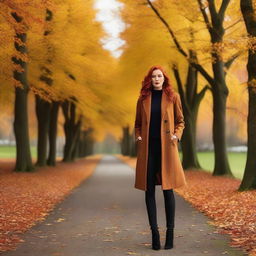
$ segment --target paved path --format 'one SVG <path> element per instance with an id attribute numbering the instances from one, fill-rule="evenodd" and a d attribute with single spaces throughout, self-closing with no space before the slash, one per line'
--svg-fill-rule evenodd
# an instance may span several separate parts
<path id="1" fill-rule="evenodd" d="M 213 233 L 215 228 L 206 224 L 207 217 L 198 212 L 183 199 L 175 193 L 176 206 L 174 249 L 155 251 L 151 249 L 151 238 L 146 211 L 144 197 L 144 192 L 134 188 L 134 170 L 112 155 L 105 155 L 99 163 L 93 175 L 74 190 L 64 201 L 57 205 L 44 222 L 37 224 L 21 237 L 26 241 L 18 246 L 17 251 L 2 252 L 3 256 L 96 256 L 149 255 L 163 255 L 182 256 L 191 255 L 196 256 L 207 255 L 216 256 L 227 255 L 238 256 L 247 255 L 235 248 L 230 248 L 227 244 L 229 236 Z M 162 248 L 165 240 L 165 219 L 163 193 L 158 185 L 156 191 L 158 210 L 158 223 L 160 227 Z"/>

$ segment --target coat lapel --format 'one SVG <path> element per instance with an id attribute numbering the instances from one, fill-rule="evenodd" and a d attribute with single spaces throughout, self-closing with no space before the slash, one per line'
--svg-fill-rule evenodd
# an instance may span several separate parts
<path id="1" fill-rule="evenodd" d="M 152 95 L 151 91 L 149 95 L 143 102 L 143 106 L 146 114 L 146 118 L 148 122 L 149 125 L 151 110 L 151 99 Z M 162 120 L 165 115 L 165 113 L 167 109 L 167 103 L 168 101 L 167 96 L 164 90 L 163 89 L 161 104 L 161 122 Z"/>

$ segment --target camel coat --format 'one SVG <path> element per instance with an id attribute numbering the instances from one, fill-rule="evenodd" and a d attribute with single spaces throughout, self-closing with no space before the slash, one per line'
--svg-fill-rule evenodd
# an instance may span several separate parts
<path id="1" fill-rule="evenodd" d="M 182 136 L 183 130 L 185 126 L 180 97 L 176 91 L 174 94 L 174 102 L 170 102 L 167 95 L 163 89 L 162 95 L 161 108 L 161 158 L 161 164 L 162 168 L 160 173 L 157 177 L 156 185 L 161 185 L 163 190 L 181 187 L 187 185 L 183 169 L 180 161 L 178 149 L 178 144 Z M 146 191 L 147 189 L 147 180 L 148 146 L 149 140 L 148 136 L 149 132 L 150 117 L 151 111 L 151 91 L 150 95 L 142 101 L 139 98 L 137 102 L 135 123 L 134 127 L 135 131 L 135 137 L 137 146 L 137 156 L 135 180 L 135 188 Z M 179 138 L 177 139 L 171 140 L 171 135 L 174 134 Z M 142 136 L 142 140 L 137 140 L 138 136 Z"/>

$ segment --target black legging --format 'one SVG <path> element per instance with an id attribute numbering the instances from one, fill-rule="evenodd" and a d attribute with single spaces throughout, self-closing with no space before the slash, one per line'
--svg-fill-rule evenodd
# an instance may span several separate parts
<path id="1" fill-rule="evenodd" d="M 156 173 L 161 171 L 161 138 L 149 138 L 148 158 L 147 181 L 147 191 L 145 191 L 145 198 L 147 209 L 149 224 L 152 228 L 158 228 L 157 221 L 157 213 L 155 195 L 155 189 Z M 174 228 L 175 206 L 175 199 L 173 189 L 163 190 L 164 200 L 165 204 L 166 224 L 166 228 Z"/>

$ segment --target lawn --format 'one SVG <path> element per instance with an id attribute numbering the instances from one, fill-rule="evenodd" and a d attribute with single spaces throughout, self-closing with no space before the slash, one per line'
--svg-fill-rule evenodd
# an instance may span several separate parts
<path id="1" fill-rule="evenodd" d="M 246 153 L 244 152 L 240 153 L 236 152 L 230 152 L 229 151 L 228 156 L 230 163 L 232 172 L 236 178 L 242 179 L 245 165 L 246 161 Z M 199 161 L 203 169 L 207 170 L 210 172 L 212 172 L 214 165 L 214 156 L 213 152 L 198 152 L 198 155 Z M 15 146 L 0 146 L 0 158 L 15 158 L 16 156 L 16 150 Z M 32 157 L 35 158 L 37 153 L 37 150 L 35 146 L 31 148 Z M 182 159 L 182 153 L 181 155 L 180 153 L 181 157 Z"/>
<path id="2" fill-rule="evenodd" d="M 15 158 L 16 156 L 16 147 L 14 146 L 0 146 L 0 158 Z M 31 147 L 31 151 L 32 157 L 36 157 L 36 154 L 37 150 L 35 146 L 33 147 Z"/>
<path id="3" fill-rule="evenodd" d="M 231 169 L 232 172 L 235 177 L 241 179 L 243 178 L 243 176 L 246 160 L 246 152 L 228 152 L 228 157 Z M 214 166 L 214 153 L 212 152 L 198 152 L 198 158 L 202 168 L 212 173 Z M 181 155 L 181 160 L 182 158 L 182 153 Z"/>

